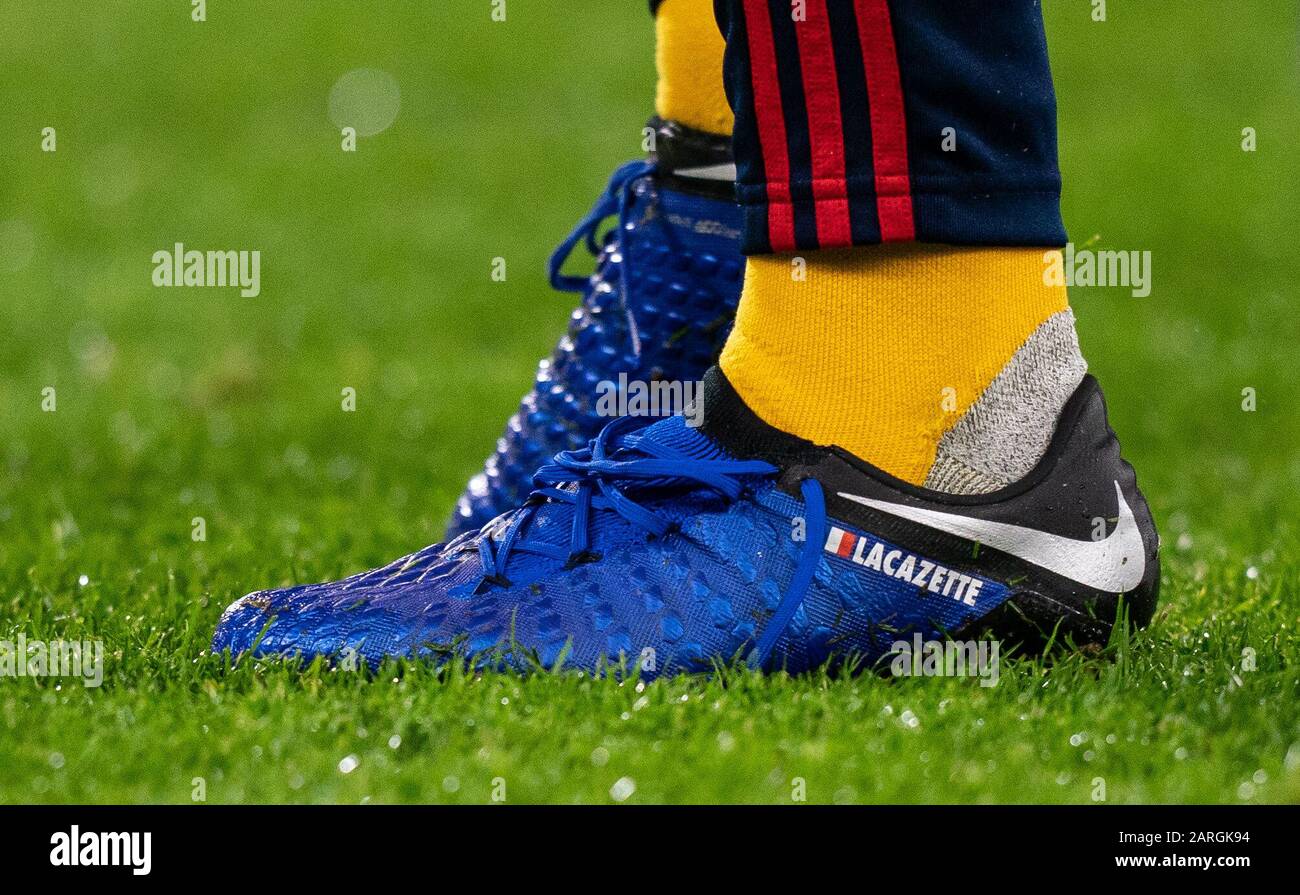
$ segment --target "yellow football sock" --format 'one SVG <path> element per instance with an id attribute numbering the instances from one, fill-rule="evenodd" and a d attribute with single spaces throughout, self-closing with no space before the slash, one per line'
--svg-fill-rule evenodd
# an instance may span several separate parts
<path id="1" fill-rule="evenodd" d="M 656 65 L 658 76 L 656 95 L 656 112 L 662 118 L 674 120 L 692 128 L 720 135 L 731 135 L 734 119 L 724 91 L 722 69 L 725 42 L 715 20 L 712 0 L 664 0 L 656 11 Z"/>
<path id="2" fill-rule="evenodd" d="M 996 248 L 906 244 L 808 252 L 805 263 L 792 254 L 749 257 L 735 327 L 721 354 L 721 368 L 746 403 L 769 424 L 822 445 L 835 444 L 899 478 L 918 485 L 926 479 L 943 434 L 954 426 L 1041 324 L 1067 308 L 1066 287 L 1044 283 L 1044 248 Z"/>

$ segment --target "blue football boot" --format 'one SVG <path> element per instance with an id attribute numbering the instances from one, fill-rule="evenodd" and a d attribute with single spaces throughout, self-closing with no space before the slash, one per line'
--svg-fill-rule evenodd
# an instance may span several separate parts
<path id="1" fill-rule="evenodd" d="M 471 479 L 448 526 L 447 538 L 479 528 L 500 513 L 519 505 L 531 490 L 531 474 L 558 451 L 583 447 L 626 401 L 600 402 L 622 384 L 662 382 L 695 383 L 715 361 L 731 328 L 743 280 L 744 259 L 740 252 L 741 212 L 732 199 L 734 175 L 728 140 L 655 119 L 655 151 L 650 160 L 627 163 L 615 172 L 605 193 L 550 258 L 550 281 L 556 289 L 580 294 L 582 299 L 552 357 L 540 362 L 533 389 L 525 396 L 481 473 Z M 561 268 L 580 242 L 597 258 L 591 277 L 569 276 Z M 664 417 L 682 409 L 654 406 Z M 602 224 L 612 217 L 615 223 L 601 234 Z"/>
<path id="2" fill-rule="evenodd" d="M 988 633 L 997 640 L 1105 643 L 1118 619 L 1143 626 L 1153 613 L 1159 577 L 1156 530 L 1131 468 L 1121 457 L 1096 380 L 1087 376 L 1063 410 L 1047 454 L 1023 480 L 989 494 L 954 496 L 901 482 L 838 448 L 818 446 L 764 424 L 714 367 L 704 380 L 702 423 L 693 428 L 682 415 L 648 424 L 633 416 L 614 421 L 583 449 L 560 453 L 533 476 L 537 488 L 522 506 L 465 535 L 344 581 L 254 593 L 229 606 L 212 641 L 215 651 L 362 658 L 372 666 L 388 655 L 466 661 L 479 668 L 635 668 L 643 677 L 706 670 L 740 659 L 757 668 L 799 671 L 849 659 L 855 667 L 874 667 L 899 650 Z"/>

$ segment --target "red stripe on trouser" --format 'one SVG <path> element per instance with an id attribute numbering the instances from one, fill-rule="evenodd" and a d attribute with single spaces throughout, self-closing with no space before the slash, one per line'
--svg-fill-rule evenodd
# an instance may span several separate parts
<path id="1" fill-rule="evenodd" d="M 789 188 L 790 166 L 774 39 L 766 0 L 743 0 L 748 42 L 755 114 L 767 186 L 769 242 L 773 251 L 789 251 L 795 248 L 794 222 Z"/>
<path id="2" fill-rule="evenodd" d="M 815 214 L 818 242 L 821 247 L 846 246 L 852 243 L 848 201 L 846 197 L 846 174 L 844 140 L 838 84 L 826 0 L 808 0 L 806 21 L 795 23 L 808 119 Z"/>
<path id="3" fill-rule="evenodd" d="M 907 154 L 906 120 L 898 61 L 887 0 L 854 0 L 867 84 L 873 147 L 873 160 L 881 238 L 885 242 L 913 240 L 915 232 Z"/>

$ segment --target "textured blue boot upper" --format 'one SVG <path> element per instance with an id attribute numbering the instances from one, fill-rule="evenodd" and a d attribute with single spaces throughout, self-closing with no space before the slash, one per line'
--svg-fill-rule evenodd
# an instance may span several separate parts
<path id="1" fill-rule="evenodd" d="M 605 662 L 634 664 L 643 677 L 707 670 L 717 663 L 743 659 L 754 667 L 805 670 L 836 654 L 876 661 L 900 631 L 935 633 L 956 628 L 1005 599 L 1006 587 L 987 581 L 980 610 L 951 599 L 919 599 L 916 584 L 889 575 L 867 574 L 847 558 L 828 553 L 829 520 L 822 485 L 811 476 L 800 479 L 798 496 L 776 488 L 777 465 L 736 458 L 678 416 L 643 427 L 643 420 L 627 416 L 609 424 L 585 449 L 563 452 L 535 473 L 537 488 L 523 505 L 471 533 L 341 581 L 252 593 L 228 607 L 212 640 L 215 651 L 363 658 L 373 666 L 386 656 L 472 660 L 477 667 L 526 669 L 562 665 L 595 671 Z"/>
<path id="2" fill-rule="evenodd" d="M 732 203 L 667 189 L 658 182 L 651 162 L 635 161 L 618 168 L 596 205 L 552 255 L 550 274 L 554 288 L 583 296 L 553 356 L 539 364 L 534 387 L 524 398 L 482 471 L 471 480 L 448 527 L 447 538 L 475 529 L 523 501 L 531 489 L 532 473 L 557 452 L 583 447 L 611 419 L 598 413 L 598 388 L 602 382 L 671 380 L 696 381 L 714 363 L 731 327 L 742 283 L 744 258 L 740 253 L 740 210 Z M 596 257 L 596 270 L 589 278 L 564 275 L 561 267 L 580 243 Z M 611 217 L 616 223 L 601 235 L 602 223 Z"/>

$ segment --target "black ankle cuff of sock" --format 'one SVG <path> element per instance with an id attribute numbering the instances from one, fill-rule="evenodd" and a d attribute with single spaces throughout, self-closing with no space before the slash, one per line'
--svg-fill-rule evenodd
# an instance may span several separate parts
<path id="1" fill-rule="evenodd" d="M 781 466 L 814 460 L 816 455 L 825 452 L 811 442 L 780 430 L 764 422 L 744 401 L 718 366 L 713 366 L 704 376 L 702 392 L 703 416 L 700 431 L 714 441 L 735 458 L 763 460 Z"/>
<path id="2" fill-rule="evenodd" d="M 653 149 L 650 156 L 658 165 L 660 179 L 670 188 L 680 191 L 734 201 L 736 196 L 733 181 L 678 176 L 678 170 L 730 164 L 733 160 L 730 137 L 710 133 L 692 128 L 675 121 L 654 116 L 646 124 L 653 132 Z"/>
<path id="3" fill-rule="evenodd" d="M 1099 384 L 1091 374 L 1086 375 L 1060 412 L 1054 432 L 1045 452 L 1033 469 L 1016 482 L 993 492 L 966 494 L 941 493 L 901 479 L 835 445 L 819 445 L 766 423 L 744 401 L 717 365 L 704 375 L 700 399 L 703 403 L 703 417 L 699 430 L 736 459 L 765 461 L 782 468 L 797 467 L 817 468 L 828 456 L 833 456 L 858 472 L 867 474 L 899 492 L 925 500 L 940 500 L 951 504 L 976 506 L 999 502 L 1023 493 L 1041 482 L 1050 474 L 1076 437 L 1075 431 L 1089 412 L 1101 420 L 1094 428 L 1103 430 L 1114 439 L 1105 415 L 1106 411 Z"/>

